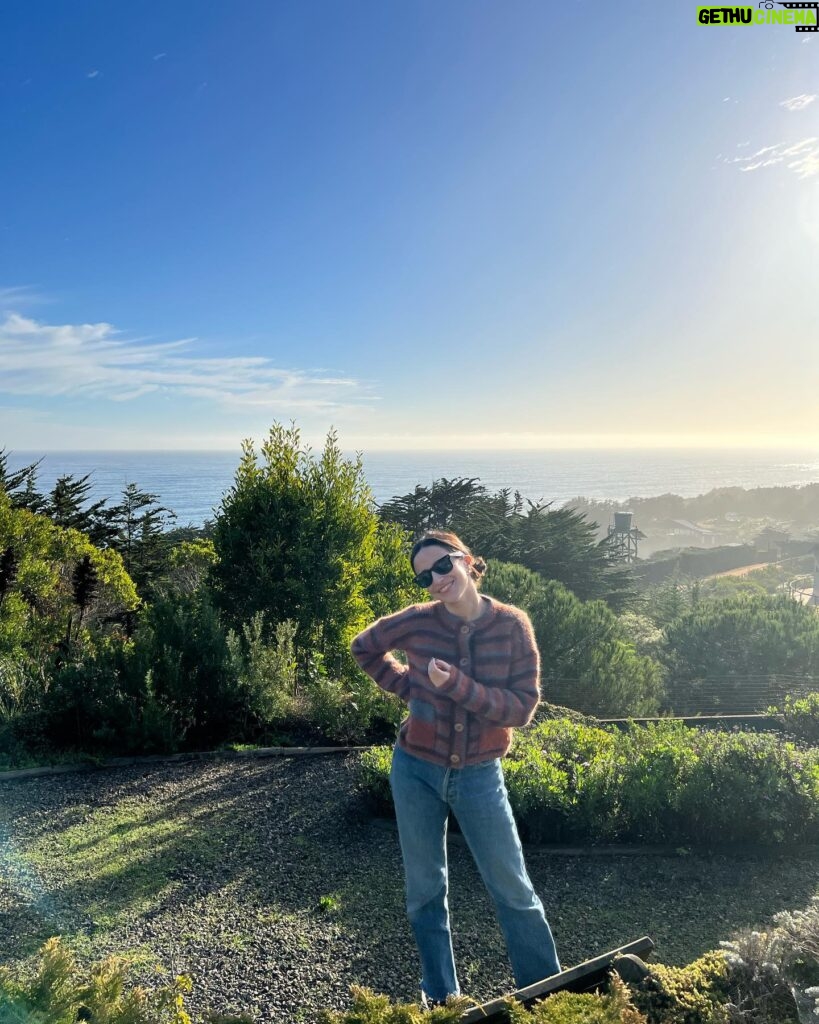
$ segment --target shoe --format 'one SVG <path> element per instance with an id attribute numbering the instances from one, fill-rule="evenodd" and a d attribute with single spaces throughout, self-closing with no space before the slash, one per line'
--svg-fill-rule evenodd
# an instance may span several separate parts
<path id="1" fill-rule="evenodd" d="M 423 1010 L 430 1010 L 438 1007 L 442 1007 L 446 1005 L 446 1000 L 434 1000 L 428 997 L 424 990 L 421 990 L 420 999 L 420 1004 Z"/>

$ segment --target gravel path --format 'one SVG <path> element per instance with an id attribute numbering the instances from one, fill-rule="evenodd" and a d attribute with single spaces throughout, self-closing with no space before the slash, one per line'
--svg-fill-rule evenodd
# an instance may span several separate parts
<path id="1" fill-rule="evenodd" d="M 0 962 L 18 962 L 50 934 L 62 932 L 84 960 L 127 950 L 137 977 L 150 977 L 156 961 L 171 972 L 191 974 L 195 984 L 188 1008 L 249 1013 L 259 1022 L 315 1021 L 318 1008 L 348 1006 L 348 986 L 362 983 L 401 999 L 418 997 L 416 953 L 404 914 L 400 856 L 396 833 L 375 827 L 355 786 L 355 757 L 334 754 L 314 757 L 158 764 L 0 783 Z M 656 959 L 686 963 L 740 927 L 764 922 L 779 909 L 804 907 L 817 889 L 819 858 L 657 856 L 565 856 L 533 850 L 526 855 L 530 873 L 544 901 L 565 966 L 647 933 L 657 942 Z M 467 850 L 458 842 L 451 844 L 451 905 L 462 988 L 476 999 L 484 1000 L 513 988 L 500 934 Z"/>

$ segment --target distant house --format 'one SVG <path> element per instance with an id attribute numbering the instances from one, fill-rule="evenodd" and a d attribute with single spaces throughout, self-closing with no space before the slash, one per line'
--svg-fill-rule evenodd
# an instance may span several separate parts
<path id="1" fill-rule="evenodd" d="M 682 537 L 696 541 L 699 546 L 709 547 L 718 545 L 720 540 L 719 534 L 712 530 L 700 526 L 690 521 L 682 519 L 673 519 L 668 533 L 672 536 Z"/>

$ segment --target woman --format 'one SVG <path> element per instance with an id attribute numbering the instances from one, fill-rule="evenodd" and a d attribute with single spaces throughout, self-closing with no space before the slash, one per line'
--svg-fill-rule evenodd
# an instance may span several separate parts
<path id="1" fill-rule="evenodd" d="M 359 665 L 383 688 L 409 703 L 409 715 L 399 730 L 390 777 L 405 871 L 407 910 L 420 954 L 422 1000 L 440 1003 L 459 992 L 449 926 L 446 830 L 449 810 L 455 815 L 496 908 L 518 989 L 561 971 L 544 909 L 529 880 L 499 761 L 509 749 L 513 727 L 529 723 L 539 699 L 539 656 L 529 618 L 520 610 L 479 593 L 478 586 L 486 567 L 452 532 L 430 531 L 414 544 L 410 557 L 416 583 L 434 598 L 378 620 L 354 639 L 351 649 Z M 406 652 L 408 665 L 402 665 L 391 655 L 393 649 Z"/>

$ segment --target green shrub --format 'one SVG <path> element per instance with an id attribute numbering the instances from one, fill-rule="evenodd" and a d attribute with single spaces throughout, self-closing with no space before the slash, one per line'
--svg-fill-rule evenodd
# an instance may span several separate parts
<path id="1" fill-rule="evenodd" d="M 234 659 L 221 620 L 206 591 L 200 589 L 191 593 L 158 597 L 143 615 L 135 637 L 133 670 L 142 681 L 150 673 L 151 690 L 159 706 L 167 711 L 171 717 L 178 742 L 190 746 L 215 746 L 224 741 L 241 738 L 242 706 L 241 668 Z"/>
<path id="2" fill-rule="evenodd" d="M 370 563 L 374 560 L 377 520 L 359 459 L 352 461 L 343 458 L 333 431 L 328 435 L 324 449 L 317 459 L 303 443 L 298 428 L 274 424 L 261 448 L 261 465 L 252 442 L 246 440 L 233 487 L 225 496 L 214 523 L 213 542 L 217 557 L 210 571 L 215 599 L 230 625 L 237 629 L 262 611 L 270 624 L 290 619 L 296 624 L 299 649 L 316 650 L 326 657 L 334 672 L 347 656 L 351 637 L 362 627 L 371 612 L 363 592 L 367 585 Z"/>
<path id="3" fill-rule="evenodd" d="M 500 600 L 523 608 L 530 616 L 541 653 L 542 688 L 555 702 L 580 707 L 595 714 L 628 715 L 652 715 L 659 709 L 662 693 L 662 670 L 658 661 L 638 651 L 623 623 L 603 601 L 582 601 L 565 586 L 555 580 L 546 580 L 536 573 L 519 564 L 490 561 L 483 586 L 484 591 Z"/>
<path id="4" fill-rule="evenodd" d="M 671 967 L 660 964 L 651 964 L 649 976 L 630 986 L 634 1004 L 644 1014 L 649 1024 L 728 1024 L 730 1019 L 727 1008 L 729 989 L 727 981 L 728 969 L 725 957 L 721 952 L 710 952 L 685 967 Z"/>
<path id="5" fill-rule="evenodd" d="M 815 842 L 819 836 L 819 818 L 817 811 L 819 796 L 819 749 L 801 751 L 778 736 L 752 733 L 728 733 L 693 730 L 690 741 L 695 757 L 678 798 L 680 822 L 686 834 L 705 842 L 741 842 L 775 844 L 795 842 Z"/>
<path id="6" fill-rule="evenodd" d="M 22 981 L 14 977 L 8 969 L 0 967 L 0 1024 L 19 1024 L 22 1020 L 34 1024 L 75 1024 L 79 1019 L 93 1024 L 190 1024 L 190 1019 L 184 1008 L 184 997 L 191 989 L 190 980 L 181 975 L 171 983 L 152 990 L 126 986 L 127 966 L 121 958 L 112 957 L 91 967 L 87 973 L 81 972 L 72 955 L 61 943 L 59 938 L 51 938 L 40 950 L 36 973 L 30 980 Z"/>
<path id="7" fill-rule="evenodd" d="M 787 732 L 798 739 L 812 745 L 819 745 L 819 693 L 813 692 L 799 698 L 789 695 L 785 697 L 784 706 L 780 708 L 773 706 L 766 709 L 766 714 L 779 717 L 782 721 Z"/>
<path id="8" fill-rule="evenodd" d="M 417 1004 L 393 1003 L 387 996 L 376 993 L 365 987 L 352 986 L 351 990 L 352 1006 L 346 1011 L 322 1011 L 319 1017 L 320 1024 L 457 1024 L 461 1014 L 472 1005 L 469 1000 L 462 998 L 451 1000 L 447 1006 L 425 1011 Z"/>
<path id="9" fill-rule="evenodd" d="M 522 834 L 528 840 L 546 842 L 584 841 L 594 843 L 610 841 L 655 842 L 689 846 L 738 842 L 777 844 L 816 841 L 819 836 L 819 749 L 801 750 L 777 737 L 752 733 L 724 733 L 691 729 L 675 721 L 610 731 L 567 720 L 547 720 L 519 733 L 504 768 L 511 803 Z M 389 750 L 369 751 L 361 761 L 361 783 L 381 810 L 389 805 Z"/>
<path id="10" fill-rule="evenodd" d="M 646 1024 L 646 1019 L 630 1001 L 628 989 L 618 977 L 613 975 L 608 993 L 596 994 L 561 992 L 544 999 L 529 1010 L 513 1000 L 508 1003 L 508 1018 L 511 1024 Z M 393 1004 L 387 996 L 377 994 L 366 988 L 352 987 L 353 1005 L 348 1011 L 324 1011 L 319 1017 L 321 1024 L 457 1024 L 462 1014 L 474 1004 L 467 998 L 451 999 L 446 1006 L 424 1011 L 417 1004 Z"/>
<path id="11" fill-rule="evenodd" d="M 510 1014 L 512 1024 L 566 1024 L 647 1024 L 647 1019 L 633 1003 L 627 987 L 615 973 L 610 980 L 608 992 L 599 994 L 559 992 L 534 1005 L 530 1011 L 525 1011 L 518 1017 Z"/>
<path id="12" fill-rule="evenodd" d="M 393 807 L 389 779 L 393 748 L 386 746 L 376 746 L 362 752 L 359 757 L 358 766 L 358 781 L 359 787 L 366 795 L 375 814 L 388 815 L 393 814 Z"/>
<path id="13" fill-rule="evenodd" d="M 263 612 L 257 612 L 249 622 L 243 625 L 240 632 L 229 631 L 226 638 L 227 649 L 236 672 L 237 697 L 242 713 L 241 733 L 248 739 L 254 724 L 262 727 L 294 714 L 297 702 L 296 678 L 295 625 L 288 620 L 276 624 L 272 631 L 272 641 L 267 643 Z"/>

